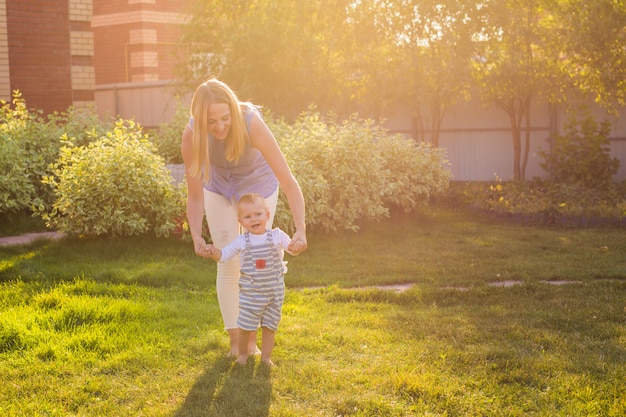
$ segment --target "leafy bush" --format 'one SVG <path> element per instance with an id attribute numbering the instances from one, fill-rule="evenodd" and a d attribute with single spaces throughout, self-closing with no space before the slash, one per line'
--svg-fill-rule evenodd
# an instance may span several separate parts
<path id="1" fill-rule="evenodd" d="M 467 207 L 499 217 L 525 223 L 540 225 L 552 225 L 581 227 L 599 225 L 626 225 L 626 194 L 617 187 L 606 191 L 569 184 L 562 184 L 538 179 L 526 182 L 477 182 L 453 183 L 446 195 L 439 200 L 442 204 L 462 208 Z"/>
<path id="2" fill-rule="evenodd" d="M 431 144 L 410 140 L 401 135 L 387 135 L 382 132 L 376 139 L 378 150 L 384 158 L 385 172 L 389 173 L 386 183 L 384 199 L 389 205 L 397 207 L 408 213 L 433 196 L 441 195 L 448 187 L 452 176 L 443 150 L 439 148 L 433 148 Z"/>
<path id="3" fill-rule="evenodd" d="M 29 110 L 19 91 L 14 91 L 12 103 L 1 101 L 0 112 L 0 213 L 14 213 L 29 210 L 35 204 L 49 206 L 54 197 L 49 188 L 40 181 L 42 177 L 50 174 L 50 165 L 57 160 L 61 143 L 60 138 L 64 134 L 74 137 L 76 143 L 85 144 L 106 130 L 106 125 L 99 121 L 95 113 L 88 110 L 69 108 L 67 112 L 50 114 L 45 118 L 39 110 Z"/>
<path id="4" fill-rule="evenodd" d="M 52 115 L 46 120 L 40 112 L 27 110 L 26 104 L 19 91 L 14 91 L 12 103 L 1 101 L 0 114 L 0 177 L 0 213 L 9 213 L 21 211 L 29 208 L 35 200 L 48 201 L 49 195 L 47 191 L 40 181 L 41 176 L 47 173 L 49 164 L 56 159 L 60 145 L 59 138 L 62 133 L 59 127 L 56 115 Z"/>
<path id="5" fill-rule="evenodd" d="M 158 128 L 150 135 L 150 139 L 157 147 L 157 154 L 161 156 L 167 164 L 182 164 L 181 141 L 183 131 L 189 120 L 190 115 L 189 106 L 178 102 L 176 106 L 176 111 L 171 121 L 160 124 Z"/>
<path id="6" fill-rule="evenodd" d="M 26 159 L 23 155 L 24 151 L 20 146 L 19 142 L 11 136 L 5 135 L 6 131 L 3 128 L 0 132 L 0 213 L 4 214 L 17 212 L 27 209 L 34 198 L 36 194 L 34 185 L 28 174 L 29 169 Z"/>
<path id="7" fill-rule="evenodd" d="M 68 110 L 60 115 L 60 120 L 62 127 L 63 134 L 71 138 L 73 144 L 77 146 L 85 146 L 101 137 L 105 135 L 115 127 L 115 120 L 103 121 L 101 120 L 94 108 L 89 107 L 83 108 L 78 108 L 70 107 Z"/>
<path id="8" fill-rule="evenodd" d="M 416 145 L 414 141 L 399 135 L 389 135 L 386 130 L 370 121 L 353 117 L 339 124 L 332 116 L 324 121 L 316 111 L 303 112 L 295 123 L 291 124 L 266 118 L 303 190 L 307 209 L 307 225 L 328 231 L 343 230 L 358 230 L 361 223 L 378 220 L 389 215 L 390 208 L 397 206 L 408 212 L 414 209 L 431 195 L 446 188 L 450 174 L 442 153 L 425 145 Z M 275 224 L 287 231 L 293 230 L 286 197 L 281 193 Z"/>
<path id="9" fill-rule="evenodd" d="M 626 223 L 626 187 L 613 182 L 612 178 L 619 168 L 619 160 L 610 156 L 608 136 L 610 132 L 610 124 L 606 122 L 599 124 L 591 116 L 578 121 L 572 118 L 566 125 L 564 134 L 556 137 L 550 154 L 544 151 L 538 153 L 545 159 L 541 166 L 552 175 L 548 180 L 537 179 L 527 182 L 504 182 L 499 180 L 492 183 L 473 183 L 455 184 L 444 201 L 449 204 L 472 207 L 497 216 L 533 224 L 554 225 L 583 227 L 593 225 L 622 225 Z"/>
<path id="10" fill-rule="evenodd" d="M 189 115 L 182 105 L 171 122 L 161 125 L 154 137 L 150 137 L 131 121 L 117 121 L 116 125 L 101 123 L 95 114 L 85 110 L 73 110 L 44 118 L 27 110 L 20 97 L 15 100 L 16 112 L 4 107 L 6 137 L 21 139 L 3 141 L 0 162 L 6 180 L 1 183 L 11 191 L 0 190 L 0 202 L 14 211 L 30 207 L 51 227 L 69 235 L 136 235 L 152 230 L 159 236 L 174 231 L 184 234 L 184 187 L 171 186 L 169 173 L 159 155 L 169 163 L 181 163 L 180 138 Z M 352 118 L 339 124 L 333 117 L 323 120 L 317 112 L 305 112 L 293 125 L 266 117 L 303 189 L 307 207 L 307 224 L 325 230 L 357 230 L 362 223 L 387 217 L 391 208 L 398 207 L 409 213 L 419 204 L 446 187 L 450 174 L 442 153 L 399 135 L 392 135 L 372 122 Z M 285 195 L 280 196 L 275 223 L 288 231 L 294 231 Z"/>
<path id="11" fill-rule="evenodd" d="M 99 235 L 126 236 L 143 234 L 151 230 L 158 236 L 169 234 L 175 227 L 174 221 L 182 212 L 182 200 L 180 191 L 171 182 L 171 177 L 161 158 L 154 153 L 154 145 L 150 143 L 140 127 L 133 122 L 120 120 L 112 131 L 87 145 L 76 146 L 67 136 L 58 161 L 54 166 L 53 175 L 45 176 L 43 182 L 50 185 L 56 197 L 50 211 L 40 206 L 38 212 L 46 221 L 48 226 L 69 235 Z"/>
<path id="12" fill-rule="evenodd" d="M 575 185 L 579 188 L 600 190 L 605 191 L 613 187 L 613 176 L 617 173 L 620 163 L 618 159 L 610 157 L 610 144 L 608 139 L 611 129 L 610 122 L 597 123 L 591 116 L 581 120 L 572 119 L 566 124 L 564 134 L 556 137 L 550 153 L 542 151 L 538 154 L 545 159 L 541 165 L 551 176 L 552 181 L 559 184 Z"/>

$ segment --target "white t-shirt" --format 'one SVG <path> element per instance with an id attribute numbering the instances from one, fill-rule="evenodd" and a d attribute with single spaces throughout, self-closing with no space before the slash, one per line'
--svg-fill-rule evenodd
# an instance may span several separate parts
<path id="1" fill-rule="evenodd" d="M 246 249 L 246 241 L 244 235 L 239 235 L 225 247 L 222 250 L 222 255 L 219 262 L 224 262 L 229 260 L 238 255 Z M 273 243 L 280 252 L 282 258 L 286 249 L 291 240 L 291 238 L 283 231 L 277 228 L 271 230 Z M 267 234 L 266 232 L 262 234 L 255 234 L 249 233 L 250 244 L 253 246 L 262 244 L 267 241 Z M 240 263 L 243 264 L 243 257 L 240 257 Z M 285 273 L 286 271 L 286 266 L 287 262 L 283 262 L 285 266 Z"/>

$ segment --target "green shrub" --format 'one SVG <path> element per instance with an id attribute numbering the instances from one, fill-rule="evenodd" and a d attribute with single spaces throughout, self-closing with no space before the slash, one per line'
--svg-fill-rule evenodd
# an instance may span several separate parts
<path id="1" fill-rule="evenodd" d="M 401 135 L 387 135 L 382 132 L 376 137 L 377 151 L 383 155 L 385 171 L 389 173 L 386 183 L 384 200 L 388 205 L 397 207 L 408 213 L 412 211 L 431 197 L 439 195 L 448 189 L 451 177 L 451 172 L 443 150 L 439 148 L 433 148 L 431 144 L 422 142 L 418 143 Z"/>
<path id="2" fill-rule="evenodd" d="M 189 120 L 190 115 L 189 106 L 181 103 L 176 103 L 176 111 L 171 121 L 160 124 L 158 128 L 150 135 L 150 139 L 157 147 L 157 153 L 164 159 L 167 164 L 182 164 L 181 141 L 183 131 Z"/>
<path id="3" fill-rule="evenodd" d="M 572 119 L 566 124 L 564 133 L 556 137 L 550 152 L 542 151 L 538 153 L 544 160 L 541 165 L 543 169 L 550 173 L 552 181 L 559 184 L 575 185 L 580 188 L 604 190 L 608 190 L 613 187 L 613 176 L 617 173 L 620 163 L 618 159 L 610 157 L 610 144 L 608 139 L 611 129 L 610 122 L 597 123 L 591 116 L 581 120 Z"/>
<path id="4" fill-rule="evenodd" d="M 184 234 L 184 190 L 173 187 L 162 159 L 171 164 L 181 164 L 180 139 L 188 118 L 187 107 L 179 106 L 173 121 L 164 124 L 150 137 L 131 121 L 118 121 L 115 125 L 101 122 L 95 113 L 85 109 L 73 109 L 43 118 L 40 112 L 29 112 L 17 91 L 13 109 L 4 102 L 2 109 L 2 129 L 0 133 L 0 212 L 17 212 L 30 208 L 44 219 L 47 225 L 69 235 L 136 235 L 152 229 L 158 236 L 177 229 Z M 392 135 L 374 122 L 353 117 L 341 123 L 330 117 L 323 121 L 318 112 L 304 112 L 293 125 L 274 120 L 268 112 L 266 118 L 302 187 L 306 202 L 308 226 L 325 230 L 357 230 L 361 224 L 388 216 L 390 209 L 397 207 L 409 212 L 447 187 L 450 173 L 442 152 L 399 135 Z M 281 193 L 276 214 L 276 224 L 287 231 L 293 231 L 293 224 L 285 195 Z"/>
<path id="5" fill-rule="evenodd" d="M 78 108 L 70 107 L 67 111 L 61 114 L 60 120 L 62 124 L 62 133 L 71 139 L 72 143 L 76 146 L 85 146 L 103 136 L 114 128 L 115 124 L 115 120 L 106 121 L 102 121 L 96 112 L 94 108 L 89 107 L 83 108 Z"/>
<path id="6" fill-rule="evenodd" d="M 71 107 L 64 113 L 54 113 L 44 117 L 40 110 L 29 110 L 19 91 L 14 91 L 12 103 L 1 101 L 0 112 L 0 213 L 11 213 L 27 211 L 34 205 L 50 206 L 54 197 L 50 189 L 41 182 L 41 178 L 51 173 L 50 165 L 57 160 L 61 144 L 60 139 L 64 133 L 73 138 L 76 144 L 85 144 L 106 131 L 106 125 L 99 121 L 95 112 L 85 109 L 75 109 Z"/>
<path id="7" fill-rule="evenodd" d="M 315 111 L 304 112 L 293 124 L 266 118 L 303 190 L 307 209 L 307 225 L 327 231 L 344 230 L 358 230 L 362 223 L 379 220 L 389 215 L 390 208 L 397 206 L 408 212 L 435 193 L 445 189 L 451 175 L 442 154 L 426 145 L 416 145 L 414 141 L 399 135 L 389 135 L 385 129 L 369 120 L 360 120 L 355 116 L 341 123 L 337 122 L 332 116 L 325 120 Z M 275 223 L 284 230 L 292 231 L 293 227 L 285 196 L 281 194 Z"/>
<path id="8" fill-rule="evenodd" d="M 506 181 L 453 183 L 446 195 L 439 201 L 446 205 L 460 208 L 469 207 L 489 214 L 523 223 L 582 227 L 600 225 L 624 225 L 626 218 L 626 193 L 615 187 L 609 190 L 601 190 L 574 184 L 561 184 L 546 180 L 537 180 L 522 182 L 504 182 Z"/>
<path id="9" fill-rule="evenodd" d="M 10 213 L 24 210 L 30 207 L 35 200 L 42 201 L 49 201 L 50 195 L 47 189 L 42 185 L 40 180 L 42 176 L 49 172 L 49 164 L 56 159 L 60 145 L 59 139 L 62 133 L 58 123 L 58 115 L 50 115 L 46 120 L 39 111 L 29 111 L 19 91 L 14 91 L 12 103 L 1 101 L 0 114 L 0 177 L 0 213 Z"/>
<path id="10" fill-rule="evenodd" d="M 6 135 L 3 128 L 0 135 L 0 213 L 6 214 L 15 213 L 29 208 L 32 201 L 36 195 L 34 185 L 32 180 L 28 173 L 29 168 L 23 150 L 20 145 L 19 141 L 13 139 L 13 137 Z"/>
<path id="11" fill-rule="evenodd" d="M 137 235 L 152 231 L 158 236 L 167 235 L 174 229 L 176 219 L 182 212 L 180 190 L 172 184 L 169 172 L 140 127 L 135 122 L 119 120 L 112 132 L 85 146 L 76 146 L 66 137 L 66 146 L 61 149 L 59 160 L 54 166 L 53 175 L 45 176 L 43 182 L 51 186 L 56 198 L 50 211 L 40 206 L 38 212 L 46 221 L 48 226 L 69 235 L 100 235 L 123 236 Z"/>
<path id="12" fill-rule="evenodd" d="M 590 116 L 581 120 L 571 119 L 566 125 L 564 134 L 556 137 L 551 152 L 540 151 L 539 154 L 544 160 L 541 165 L 550 174 L 550 178 L 523 182 L 508 182 L 500 181 L 490 182 L 456 183 L 443 200 L 447 205 L 468 206 L 498 216 L 526 223 L 580 227 L 600 225 L 624 225 L 626 218 L 626 194 L 624 186 L 614 183 L 612 179 L 619 167 L 619 160 L 610 156 L 609 140 L 610 124 L 606 122 L 599 124 Z"/>
<path id="13" fill-rule="evenodd" d="M 318 137 L 323 137 L 327 128 L 325 124 L 319 120 L 319 115 L 303 113 L 293 124 L 288 124 L 282 120 L 274 120 L 267 112 L 264 118 L 278 141 L 295 177 L 297 178 L 305 198 L 307 226 L 313 229 L 317 227 L 328 229 L 324 224 L 322 219 L 330 204 L 331 193 L 329 183 L 311 156 L 315 153 L 314 148 Z M 276 225 L 289 233 L 295 231 L 286 197 L 281 189 L 275 220 Z"/>

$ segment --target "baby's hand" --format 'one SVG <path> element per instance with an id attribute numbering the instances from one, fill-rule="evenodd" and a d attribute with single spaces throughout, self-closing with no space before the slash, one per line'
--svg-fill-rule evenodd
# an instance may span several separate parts
<path id="1" fill-rule="evenodd" d="M 213 245 L 211 244 L 204 244 L 201 250 L 201 252 L 200 256 L 201 256 L 204 258 L 208 258 L 213 257 L 213 256 L 215 249 Z"/>
<path id="2" fill-rule="evenodd" d="M 294 241 L 292 240 L 289 244 L 287 248 L 287 252 L 293 255 L 297 255 L 298 254 L 302 251 L 304 250 L 304 245 L 302 242 L 298 241 Z"/>
<path id="3" fill-rule="evenodd" d="M 307 249 L 307 244 L 306 233 L 302 231 L 297 230 L 294 234 L 287 248 L 287 252 L 295 256 Z"/>

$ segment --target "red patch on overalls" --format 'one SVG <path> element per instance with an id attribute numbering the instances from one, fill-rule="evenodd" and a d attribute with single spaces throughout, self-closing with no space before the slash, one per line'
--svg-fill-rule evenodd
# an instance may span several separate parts
<path id="1" fill-rule="evenodd" d="M 256 268 L 259 269 L 264 269 L 266 265 L 266 261 L 263 259 L 257 259 L 256 262 Z"/>

